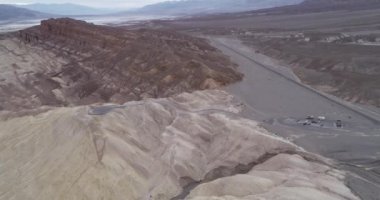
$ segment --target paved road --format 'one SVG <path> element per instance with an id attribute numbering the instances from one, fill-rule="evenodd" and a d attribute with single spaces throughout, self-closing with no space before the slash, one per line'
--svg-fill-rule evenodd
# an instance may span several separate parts
<path id="1" fill-rule="evenodd" d="M 297 144 L 308 150 L 336 160 L 341 168 L 349 170 L 351 175 L 347 179 L 348 185 L 364 200 L 380 200 L 380 128 L 378 124 L 380 120 L 377 114 L 327 95 L 318 92 L 300 83 L 292 76 L 292 72 L 288 68 L 267 65 L 250 49 L 233 38 L 208 38 L 213 45 L 222 51 L 239 65 L 239 69 L 245 76 L 241 82 L 228 86 L 227 90 L 248 106 L 245 115 L 256 120 L 264 121 L 264 127 L 284 137 L 291 138 Z M 330 120 L 339 120 L 353 128 L 348 129 L 306 128 L 302 126 L 290 126 L 286 124 L 279 123 L 280 119 L 288 118 L 301 119 L 309 115 L 325 116 Z"/>
<path id="2" fill-rule="evenodd" d="M 260 110 L 264 111 L 272 117 L 282 115 L 296 117 L 301 117 L 309 115 L 322 115 L 332 118 L 355 122 L 380 124 L 380 118 L 367 111 L 363 111 L 363 109 L 339 100 L 329 95 L 318 92 L 299 82 L 289 75 L 292 72 L 286 73 L 287 69 L 266 65 L 255 59 L 251 50 L 243 45 L 238 40 L 223 38 L 212 39 L 214 45 L 232 58 L 232 60 L 239 64 L 241 72 L 245 73 L 245 77 L 243 81 L 229 87 L 228 90 L 232 93 L 241 98 L 254 108 Z"/>

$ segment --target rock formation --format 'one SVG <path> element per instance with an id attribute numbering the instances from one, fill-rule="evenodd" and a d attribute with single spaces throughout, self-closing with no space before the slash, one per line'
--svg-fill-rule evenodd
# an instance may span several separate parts
<path id="1" fill-rule="evenodd" d="M 98 26 L 81 21 L 69 19 L 52 19 L 41 22 L 40 26 L 20 31 L 0 39 L 0 60 L 0 101 L 2 110 L 20 110 L 37 108 L 44 105 L 53 106 L 87 105 L 87 104 L 108 102 L 121 103 L 132 100 L 138 100 L 149 97 L 165 97 L 187 91 L 216 88 L 240 80 L 242 75 L 237 72 L 234 65 L 217 50 L 209 45 L 203 40 L 180 34 L 162 31 L 142 30 L 125 30 L 121 28 Z"/>
<path id="2" fill-rule="evenodd" d="M 211 90 L 202 92 L 188 93 L 165 99 L 149 99 L 136 102 L 129 102 L 121 106 L 114 106 L 59 108 L 34 116 L 27 116 L 0 121 L 0 178 L 0 199 L 47 199 L 70 199 L 93 200 L 100 199 L 127 200 L 212 199 L 234 199 L 345 200 L 358 200 L 343 183 L 345 174 L 329 166 L 329 161 L 306 152 L 294 145 L 266 131 L 253 121 L 239 117 L 238 113 L 241 108 L 230 95 L 221 91 Z"/>

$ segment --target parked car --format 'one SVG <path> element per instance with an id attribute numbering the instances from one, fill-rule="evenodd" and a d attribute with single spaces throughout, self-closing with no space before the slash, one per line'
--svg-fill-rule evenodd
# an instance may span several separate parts
<path id="1" fill-rule="evenodd" d="M 335 126 L 338 128 L 342 128 L 343 126 L 343 124 L 341 120 L 338 120 L 335 122 Z"/>
<path id="2" fill-rule="evenodd" d="M 309 120 L 299 120 L 296 122 L 305 126 L 307 125 L 311 125 L 311 121 Z"/>
<path id="3" fill-rule="evenodd" d="M 326 117 L 324 116 L 318 116 L 318 120 L 322 121 L 326 120 Z"/>
<path id="4" fill-rule="evenodd" d="M 310 120 L 314 120 L 315 117 L 313 116 L 307 116 L 307 118 L 305 119 Z"/>

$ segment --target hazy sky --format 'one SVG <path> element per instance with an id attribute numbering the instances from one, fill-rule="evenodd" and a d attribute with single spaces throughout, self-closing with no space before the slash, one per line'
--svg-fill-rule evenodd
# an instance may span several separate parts
<path id="1" fill-rule="evenodd" d="M 64 0 L 66 1 L 58 0 L 0 0 L 0 4 L 18 4 L 39 3 L 72 3 L 85 5 L 95 7 L 119 8 L 130 8 L 143 6 L 149 4 L 165 1 L 166 0 Z"/>

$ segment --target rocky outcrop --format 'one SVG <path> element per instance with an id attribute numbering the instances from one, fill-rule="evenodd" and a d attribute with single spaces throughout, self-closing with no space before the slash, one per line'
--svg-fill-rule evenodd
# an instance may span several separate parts
<path id="1" fill-rule="evenodd" d="M 39 42 L 44 43 L 48 41 L 54 41 L 56 46 L 62 45 L 78 51 L 83 50 L 91 50 L 84 47 L 100 48 L 103 49 L 107 48 L 111 50 L 117 47 L 122 49 L 124 41 L 128 39 L 132 40 L 134 39 L 133 34 L 129 34 L 125 31 L 121 29 L 104 26 L 97 26 L 84 21 L 69 19 L 71 18 L 65 18 L 63 19 L 55 19 L 43 20 L 38 28 L 35 28 L 19 31 L 19 35 L 21 39 L 28 43 L 35 43 Z"/>
<path id="2" fill-rule="evenodd" d="M 337 200 L 358 200 L 343 183 L 345 174 L 329 166 L 329 161 L 306 152 L 294 145 L 266 131 L 253 121 L 239 117 L 238 113 L 241 108 L 230 95 L 221 91 L 204 91 L 191 94 L 187 93 L 165 99 L 153 99 L 127 103 L 122 106 L 112 106 L 59 108 L 34 116 L 19 117 L 0 122 L 0 169 L 0 199 L 91 199 L 138 200 L 201 199 L 271 199 L 312 200 L 316 199 Z"/>
<path id="3" fill-rule="evenodd" d="M 1 60 L 0 67 L 0 94 L 1 110 L 17 110 L 37 108 L 41 106 L 62 106 L 83 105 L 108 102 L 119 103 L 151 97 L 166 97 L 186 91 L 190 91 L 220 87 L 232 83 L 241 79 L 242 75 L 235 70 L 235 65 L 219 51 L 212 47 L 204 40 L 172 32 L 147 30 L 127 30 L 104 26 L 98 26 L 81 21 L 69 19 L 51 19 L 42 22 L 40 26 L 20 31 L 0 41 Z"/>

